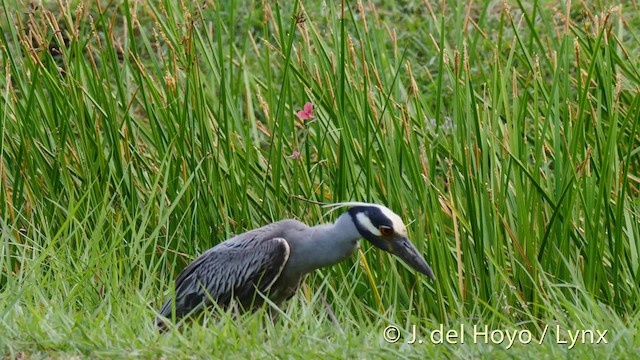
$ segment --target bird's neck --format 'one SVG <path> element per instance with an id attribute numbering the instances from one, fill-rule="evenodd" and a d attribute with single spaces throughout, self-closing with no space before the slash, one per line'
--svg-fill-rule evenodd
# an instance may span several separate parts
<path id="1" fill-rule="evenodd" d="M 307 249 L 300 249 L 304 255 L 300 258 L 305 258 L 306 262 L 303 272 L 310 272 L 317 269 L 333 265 L 342 261 L 351 256 L 357 247 L 361 236 L 348 213 L 345 213 L 338 218 L 335 223 L 323 224 L 312 227 L 310 237 L 300 245 Z"/>

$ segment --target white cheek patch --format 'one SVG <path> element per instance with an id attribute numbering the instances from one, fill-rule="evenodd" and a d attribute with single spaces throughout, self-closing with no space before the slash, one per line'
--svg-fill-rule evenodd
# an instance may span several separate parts
<path id="1" fill-rule="evenodd" d="M 393 230 L 398 234 L 403 236 L 407 236 L 407 233 L 406 228 L 402 220 L 399 216 L 389 209 L 383 206 L 379 206 L 379 207 L 381 211 L 386 217 L 392 221 L 393 226 Z"/>
<path id="2" fill-rule="evenodd" d="M 382 235 L 380 231 L 374 226 L 369 218 L 363 213 L 359 213 L 355 216 L 359 224 L 368 231 L 375 235 L 376 236 L 380 236 Z"/>

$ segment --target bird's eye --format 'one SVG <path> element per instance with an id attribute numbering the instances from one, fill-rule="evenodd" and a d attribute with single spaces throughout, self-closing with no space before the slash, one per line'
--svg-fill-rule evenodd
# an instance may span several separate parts
<path id="1" fill-rule="evenodd" d="M 381 226 L 380 225 L 379 230 L 383 236 L 389 236 L 393 234 L 393 230 L 391 227 L 385 226 Z"/>

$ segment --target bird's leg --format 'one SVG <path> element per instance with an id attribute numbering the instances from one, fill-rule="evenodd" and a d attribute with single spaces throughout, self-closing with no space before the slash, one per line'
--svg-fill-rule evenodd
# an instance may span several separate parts
<path id="1" fill-rule="evenodd" d="M 325 298 L 320 291 L 319 296 L 330 318 L 333 323 L 337 328 L 341 329 L 340 325 L 335 316 L 335 315 L 331 309 Z"/>
<path id="2" fill-rule="evenodd" d="M 241 319 L 242 317 L 241 305 L 236 301 L 232 300 L 230 304 L 229 303 L 229 308 L 228 310 L 230 314 L 234 319 L 237 324 Z"/>
<path id="3" fill-rule="evenodd" d="M 267 325 L 266 323 L 267 321 L 271 321 L 271 326 L 275 325 L 279 318 L 281 310 L 276 307 L 270 305 L 269 304 L 267 308 L 266 308 L 264 320 L 265 320 L 265 325 Z"/>

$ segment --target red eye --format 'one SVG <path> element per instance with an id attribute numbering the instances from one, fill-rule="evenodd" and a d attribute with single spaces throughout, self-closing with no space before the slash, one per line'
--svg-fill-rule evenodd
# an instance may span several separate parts
<path id="1" fill-rule="evenodd" d="M 393 234 L 394 232 L 392 228 L 387 226 L 381 226 L 380 225 L 379 230 L 383 236 L 389 236 Z"/>

